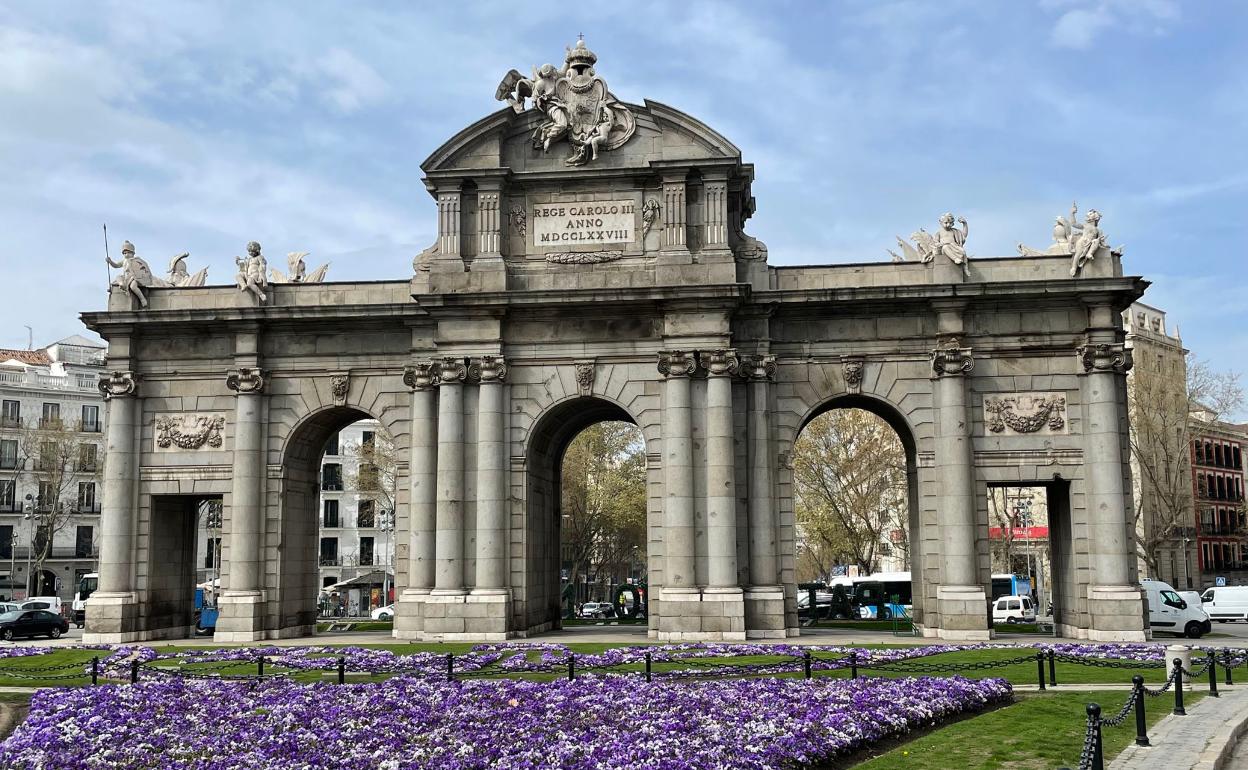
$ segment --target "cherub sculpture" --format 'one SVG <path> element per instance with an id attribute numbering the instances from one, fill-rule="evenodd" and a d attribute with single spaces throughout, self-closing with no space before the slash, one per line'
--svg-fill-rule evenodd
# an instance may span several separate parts
<path id="1" fill-rule="evenodd" d="M 236 276 L 236 284 L 239 290 L 250 292 L 259 302 L 263 303 L 267 297 L 264 290 L 268 288 L 268 282 L 266 278 L 267 268 L 267 262 L 262 253 L 260 244 L 254 240 L 247 244 L 248 258 L 234 257 L 239 270 Z"/>
<path id="2" fill-rule="evenodd" d="M 919 261 L 926 263 L 932 262 L 939 254 L 962 267 L 964 276 L 970 278 L 969 257 L 964 246 L 969 236 L 969 227 L 965 218 L 957 216 L 956 221 L 962 225 L 960 229 L 954 227 L 955 218 L 952 213 L 945 213 L 939 218 L 940 230 L 934 235 L 923 229 L 911 234 L 910 238 L 916 245 L 912 246 L 898 236 L 897 241 L 903 251 L 901 255 L 889 250 L 894 262 Z"/>
<path id="3" fill-rule="evenodd" d="M 304 258 L 311 252 L 288 252 L 287 259 L 289 273 L 286 274 L 275 268 L 271 269 L 272 283 L 319 283 L 324 281 L 330 263 L 323 265 L 310 273 L 307 272 Z"/>
<path id="4" fill-rule="evenodd" d="M 1071 256 L 1070 274 L 1073 278 L 1080 273 L 1084 265 L 1098 256 L 1122 256 L 1123 246 L 1109 247 L 1105 233 L 1098 228 L 1102 215 L 1094 209 L 1088 211 L 1083 225 L 1077 222 L 1077 203 L 1073 201 L 1069 219 L 1061 216 L 1057 216 L 1053 229 L 1053 243 L 1043 251 L 1031 248 L 1021 243 L 1016 246 L 1021 256 Z"/>

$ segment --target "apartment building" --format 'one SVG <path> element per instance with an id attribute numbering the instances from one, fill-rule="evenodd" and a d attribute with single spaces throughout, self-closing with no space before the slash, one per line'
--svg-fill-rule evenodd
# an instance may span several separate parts
<path id="1" fill-rule="evenodd" d="M 1201 587 L 1212 585 L 1217 577 L 1225 577 L 1230 584 L 1248 583 L 1248 564 L 1245 559 L 1248 534 L 1245 507 L 1244 447 L 1248 440 L 1246 426 L 1217 421 L 1208 412 L 1193 412 L 1191 423 L 1192 444 L 1193 490 L 1196 511 L 1194 553 Z"/>
<path id="2" fill-rule="evenodd" d="M 106 347 L 76 335 L 35 350 L 0 349 L 0 596 L 10 598 L 55 594 L 70 600 L 80 577 L 95 570 L 98 553 L 104 405 L 97 383 L 104 364 Z"/>

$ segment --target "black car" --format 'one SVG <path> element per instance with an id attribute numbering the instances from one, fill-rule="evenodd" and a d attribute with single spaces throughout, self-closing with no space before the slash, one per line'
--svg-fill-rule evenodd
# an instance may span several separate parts
<path id="1" fill-rule="evenodd" d="M 69 623 L 59 615 L 43 610 L 21 610 L 16 611 L 0 614 L 0 637 L 7 641 L 19 637 L 33 637 L 39 635 L 46 635 L 54 640 L 69 631 Z"/>

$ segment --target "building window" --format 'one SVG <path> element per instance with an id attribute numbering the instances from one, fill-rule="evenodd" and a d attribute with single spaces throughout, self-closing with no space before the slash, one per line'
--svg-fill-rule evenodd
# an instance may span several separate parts
<path id="1" fill-rule="evenodd" d="M 357 528 L 371 528 L 375 527 L 375 502 L 372 500 L 361 500 L 358 502 L 357 515 Z"/>
<path id="2" fill-rule="evenodd" d="M 42 555 L 51 556 L 51 530 L 50 525 L 44 524 L 37 526 L 33 543 L 35 556 Z"/>
<path id="3" fill-rule="evenodd" d="M 59 502 L 58 490 L 52 482 L 44 481 L 39 482 L 37 504 L 40 510 L 48 511 L 53 509 Z"/>
<path id="4" fill-rule="evenodd" d="M 1232 445 L 1233 468 L 1237 469 L 1242 469 L 1242 458 L 1240 445 Z"/>
<path id="5" fill-rule="evenodd" d="M 61 424 L 60 415 L 60 404 L 56 403 L 48 403 L 44 402 L 42 406 L 42 412 L 40 428 L 59 428 Z"/>
<path id="6" fill-rule="evenodd" d="M 360 537 L 359 566 L 372 566 L 374 563 L 374 537 Z"/>
<path id="7" fill-rule="evenodd" d="M 1204 474 L 1197 474 L 1197 493 L 1199 497 L 1206 497 L 1207 495 L 1206 478 Z"/>
<path id="8" fill-rule="evenodd" d="M 221 537 L 210 537 L 206 544 L 206 548 L 204 566 L 205 569 L 211 569 L 219 563 L 219 558 L 221 546 Z"/>
<path id="9" fill-rule="evenodd" d="M 1198 440 L 1193 442 L 1193 447 L 1195 463 L 1203 465 L 1204 461 L 1203 445 Z"/>
<path id="10" fill-rule="evenodd" d="M 16 504 L 16 480 L 0 480 L 0 511 L 11 512 L 18 510 Z"/>
<path id="11" fill-rule="evenodd" d="M 330 456 L 338 456 L 340 452 L 339 447 L 339 434 L 335 433 L 326 443 L 324 454 Z"/>
<path id="12" fill-rule="evenodd" d="M 20 401 L 14 400 L 4 400 L 0 406 L 0 427 L 7 427 L 11 428 L 20 427 L 21 423 L 20 416 Z"/>
<path id="13" fill-rule="evenodd" d="M 323 527 L 328 528 L 336 528 L 340 527 L 339 514 L 339 500 L 323 500 Z"/>
<path id="14" fill-rule="evenodd" d="M 322 489 L 326 491 L 340 491 L 343 489 L 342 480 L 342 466 L 339 464 L 325 464 L 322 468 Z"/>
<path id="15" fill-rule="evenodd" d="M 75 558 L 91 558 L 93 549 L 93 526 L 77 526 L 75 538 Z"/>
<path id="16" fill-rule="evenodd" d="M 97 468 L 97 453 L 98 449 L 97 445 L 90 443 L 84 443 L 79 445 L 79 455 L 78 470 L 81 472 L 94 472 Z"/>
<path id="17" fill-rule="evenodd" d="M 13 555 L 14 537 L 14 525 L 0 525 L 0 558 L 7 559 L 12 559 Z"/>
<path id="18" fill-rule="evenodd" d="M 362 437 L 361 444 L 363 447 L 372 448 L 375 443 L 375 432 L 371 431 L 362 431 Z"/>
<path id="19" fill-rule="evenodd" d="M 320 539 L 320 562 L 321 566 L 339 566 L 338 549 L 338 537 L 327 537 Z"/>
<path id="20" fill-rule="evenodd" d="M 96 511 L 96 484 L 93 482 L 79 482 L 78 487 L 77 509 L 81 512 L 88 513 Z"/>
<path id="21" fill-rule="evenodd" d="M 0 440 L 0 469 L 7 469 L 11 470 L 18 468 L 18 442 L 15 440 Z"/>
<path id="22" fill-rule="evenodd" d="M 101 425 L 99 419 L 99 407 L 96 405 L 82 405 L 82 411 L 81 430 L 84 432 L 98 433 L 101 429 Z"/>
<path id="23" fill-rule="evenodd" d="M 335 576 L 326 576 L 322 578 L 322 587 L 329 587 L 338 582 L 338 578 Z"/>
<path id="24" fill-rule="evenodd" d="M 1223 467 L 1222 456 L 1222 446 L 1219 444 L 1214 444 L 1214 465 L 1218 467 Z"/>

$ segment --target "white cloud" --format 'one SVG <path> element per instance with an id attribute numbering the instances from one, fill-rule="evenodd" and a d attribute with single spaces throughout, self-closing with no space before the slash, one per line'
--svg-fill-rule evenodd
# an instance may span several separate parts
<path id="1" fill-rule="evenodd" d="M 348 51 L 341 48 L 333 48 L 318 60 L 319 72 L 330 79 L 332 83 L 325 91 L 326 98 L 341 112 L 349 113 L 378 102 L 388 93 L 388 87 L 384 79 L 371 67 Z"/>
<path id="2" fill-rule="evenodd" d="M 1102 30 L 1113 24 L 1113 16 L 1107 8 L 1102 6 L 1094 9 L 1077 9 L 1066 12 L 1059 18 L 1052 31 L 1051 38 L 1054 45 L 1080 50 L 1089 48 Z"/>
<path id="3" fill-rule="evenodd" d="M 1169 25 L 1180 17 L 1180 6 L 1173 0 L 1100 0 L 1093 3 L 1079 2 L 1080 7 L 1065 11 L 1058 19 L 1050 33 L 1050 42 L 1055 46 L 1079 50 L 1090 49 L 1106 29 L 1114 28 L 1137 34 L 1163 35 Z M 1066 0 L 1044 4 L 1049 7 L 1063 7 L 1074 4 Z"/>

